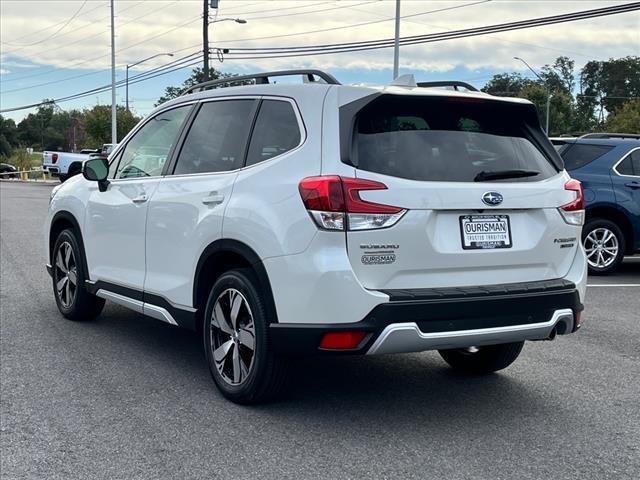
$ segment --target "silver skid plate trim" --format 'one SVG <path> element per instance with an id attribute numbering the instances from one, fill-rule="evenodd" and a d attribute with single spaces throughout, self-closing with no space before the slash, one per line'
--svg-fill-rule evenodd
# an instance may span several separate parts
<path id="1" fill-rule="evenodd" d="M 106 299 L 130 309 L 138 313 L 141 313 L 155 319 L 163 321 L 172 325 L 179 325 L 176 321 L 166 309 L 137 300 L 115 293 L 100 288 L 96 293 L 96 296 Z"/>
<path id="2" fill-rule="evenodd" d="M 555 311 L 550 320 L 539 323 L 480 329 L 442 332 L 422 333 L 415 322 L 399 323 L 388 325 L 381 333 L 366 354 L 404 353 L 431 350 L 451 349 L 516 342 L 528 340 L 538 340 L 547 338 L 559 322 L 565 323 L 566 331 L 571 332 L 573 328 L 573 313 L 571 309 L 563 309 Z"/>
<path id="3" fill-rule="evenodd" d="M 143 302 L 138 300 L 132 299 L 128 297 L 102 289 L 99 289 L 95 295 L 102 298 L 106 299 L 130 309 L 139 313 L 143 313 Z"/>

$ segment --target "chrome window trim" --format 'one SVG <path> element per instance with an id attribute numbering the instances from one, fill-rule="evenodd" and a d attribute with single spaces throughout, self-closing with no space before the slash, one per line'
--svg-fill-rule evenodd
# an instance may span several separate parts
<path id="1" fill-rule="evenodd" d="M 306 142 L 308 137 L 306 128 L 297 104 L 293 98 L 289 97 L 270 95 L 233 95 L 235 96 L 216 97 L 203 99 L 198 102 L 201 104 L 227 100 L 251 99 L 256 100 L 266 100 L 285 101 L 291 104 L 298 123 L 298 127 L 301 134 L 301 139 L 298 145 L 292 149 L 253 165 L 245 166 L 232 170 L 216 172 L 190 173 L 188 174 L 168 174 L 163 177 L 168 178 L 177 178 L 199 176 L 224 175 L 233 173 L 237 173 L 280 158 L 284 156 L 297 151 L 303 147 Z M 176 160 L 176 165 L 179 160 L 179 154 Z M 194 123 L 197 117 L 197 115 L 194 119 Z M 257 115 L 260 114 L 258 109 Z M 251 137 L 248 139 L 250 143 Z"/>
<path id="2" fill-rule="evenodd" d="M 624 161 L 633 153 L 640 150 L 640 147 L 635 147 L 631 150 L 623 157 L 612 167 L 612 170 L 617 176 L 629 178 L 640 178 L 640 175 L 632 175 L 622 174 L 618 172 L 617 167 Z"/>

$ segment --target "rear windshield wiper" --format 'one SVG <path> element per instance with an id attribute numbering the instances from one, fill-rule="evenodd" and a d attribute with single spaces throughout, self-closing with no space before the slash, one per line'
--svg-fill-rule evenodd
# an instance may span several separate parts
<path id="1" fill-rule="evenodd" d="M 535 176 L 541 173 L 539 171 L 529 170 L 502 170 L 500 171 L 482 171 L 477 174 L 474 178 L 474 182 L 479 182 L 502 179 L 517 178 L 521 178 Z"/>

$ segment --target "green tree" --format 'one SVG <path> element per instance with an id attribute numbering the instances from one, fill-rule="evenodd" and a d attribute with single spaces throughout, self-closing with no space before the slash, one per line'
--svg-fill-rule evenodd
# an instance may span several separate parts
<path id="1" fill-rule="evenodd" d="M 617 110 L 608 116 L 606 122 L 606 130 L 610 132 L 640 134 L 640 99 L 628 101 Z"/>
<path id="2" fill-rule="evenodd" d="M 617 59 L 610 59 L 606 61 L 591 61 L 586 64 L 581 71 L 581 93 L 578 98 L 586 107 L 591 108 L 593 112 L 592 116 L 596 117 L 599 124 L 604 123 L 606 115 L 615 112 L 631 99 L 640 97 L 640 56 L 628 56 Z"/>
<path id="3" fill-rule="evenodd" d="M 481 90 L 492 95 L 503 96 L 519 96 L 519 92 L 525 87 L 535 83 L 518 73 L 504 73 L 494 75 Z"/>
<path id="4" fill-rule="evenodd" d="M 12 155 L 14 148 L 18 145 L 17 134 L 17 129 L 15 123 L 12 119 L 6 119 L 0 115 L 0 156 L 5 157 L 9 157 Z"/>
<path id="5" fill-rule="evenodd" d="M 204 81 L 204 75 L 202 67 L 193 69 L 189 77 L 183 82 L 181 86 L 170 86 L 165 88 L 165 92 L 158 100 L 154 106 L 158 106 L 172 99 L 179 97 L 182 91 Z M 212 80 L 233 76 L 231 74 L 220 72 L 214 69 L 209 69 L 209 79 Z"/>
<path id="6" fill-rule="evenodd" d="M 87 141 L 93 142 L 92 148 L 97 148 L 106 143 L 111 143 L 111 107 L 107 105 L 98 105 L 84 112 L 84 118 L 83 127 L 88 137 Z M 135 115 L 124 107 L 118 105 L 116 114 L 117 122 L 117 130 L 118 140 L 121 140 L 141 119 Z"/>
<path id="7" fill-rule="evenodd" d="M 18 124 L 18 143 L 38 149 L 43 149 L 45 144 L 45 132 L 54 114 L 54 105 L 52 101 L 44 100 L 44 104 L 38 107 L 36 113 L 32 113 L 28 115 Z"/>

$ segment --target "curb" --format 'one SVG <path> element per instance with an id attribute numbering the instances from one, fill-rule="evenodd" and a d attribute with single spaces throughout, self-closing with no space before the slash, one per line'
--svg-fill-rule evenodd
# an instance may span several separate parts
<path id="1" fill-rule="evenodd" d="M 14 183 L 27 184 L 47 186 L 54 186 L 60 184 L 60 182 L 56 180 L 54 181 L 32 180 L 10 179 L 0 179 L 0 183 Z"/>

